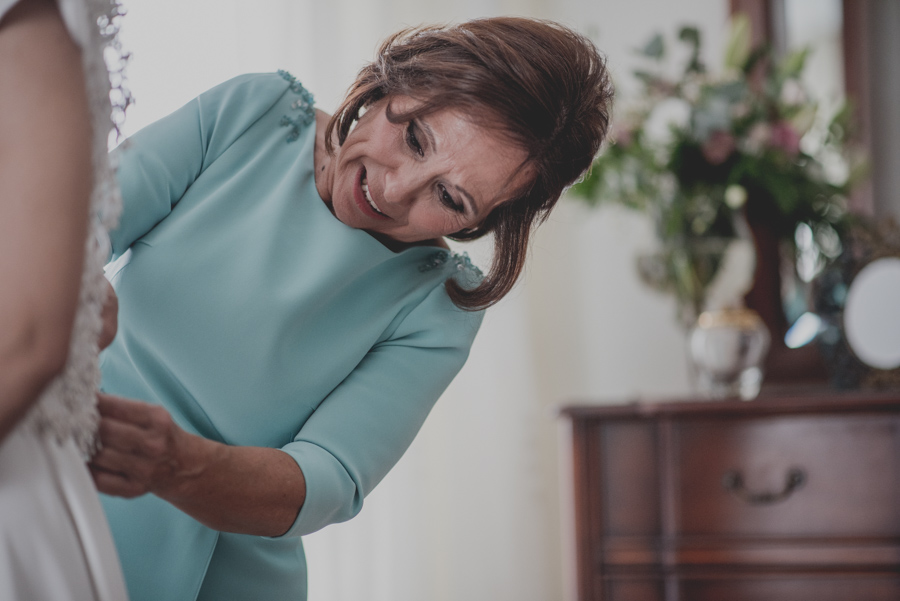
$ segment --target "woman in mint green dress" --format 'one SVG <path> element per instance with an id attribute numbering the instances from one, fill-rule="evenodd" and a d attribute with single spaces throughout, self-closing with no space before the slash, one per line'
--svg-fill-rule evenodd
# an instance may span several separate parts
<path id="1" fill-rule="evenodd" d="M 604 61 L 590 42 L 565 28 L 543 21 L 505 18 L 403 32 L 384 42 L 376 61 L 363 69 L 334 118 L 314 109 L 311 94 L 287 72 L 241 76 L 212 89 L 173 114 L 133 136 L 119 158 L 124 207 L 120 228 L 112 234 L 114 263 L 108 268 L 120 302 L 118 337 L 103 356 L 102 443 L 90 466 L 106 507 L 132 600 L 305 599 L 307 575 L 300 536 L 355 516 L 367 495 L 406 450 L 434 403 L 464 363 L 484 310 L 509 291 L 522 269 L 530 231 L 589 165 L 606 133 L 611 92 Z M 449 251 L 444 238 L 467 240 L 493 234 L 494 262 L 485 277 L 465 257 Z"/>

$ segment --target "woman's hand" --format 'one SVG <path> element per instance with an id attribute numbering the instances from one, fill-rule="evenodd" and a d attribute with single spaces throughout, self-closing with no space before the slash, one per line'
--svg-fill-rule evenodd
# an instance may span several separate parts
<path id="1" fill-rule="evenodd" d="M 278 449 L 246 446 L 230 446 L 183 431 L 163 407 L 100 393 L 98 403 L 101 419 L 99 431 L 101 447 L 88 465 L 99 491 L 111 495 L 132 498 L 149 492 L 157 495 L 212 529 L 261 536 L 275 536 L 285 533 L 294 521 L 305 500 L 305 479 L 296 462 L 286 453 Z"/>
<path id="2" fill-rule="evenodd" d="M 101 315 L 102 323 L 102 328 L 100 336 L 98 340 L 98 347 L 102 350 L 111 344 L 114 339 L 117 332 L 117 324 L 118 300 L 115 291 L 110 283 L 105 281 L 107 295 L 103 306 Z"/>
<path id="3" fill-rule="evenodd" d="M 101 417 L 99 432 L 101 448 L 88 464 L 99 492 L 129 498 L 152 492 L 163 495 L 172 490 L 178 481 L 190 476 L 190 464 L 198 459 L 194 454 L 197 450 L 196 437 L 187 433 L 179 427 L 163 407 L 101 393 L 98 396 L 98 406 Z"/>

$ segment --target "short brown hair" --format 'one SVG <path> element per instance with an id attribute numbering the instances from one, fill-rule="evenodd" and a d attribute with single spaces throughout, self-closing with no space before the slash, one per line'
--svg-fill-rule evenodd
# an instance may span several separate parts
<path id="1" fill-rule="evenodd" d="M 526 166 L 533 174 L 530 184 L 491 212 L 480 225 L 448 236 L 455 240 L 473 240 L 492 232 L 494 236 L 493 262 L 486 278 L 475 288 L 467 289 L 448 279 L 447 291 L 460 308 L 475 310 L 493 305 L 511 290 L 523 270 L 531 230 L 546 218 L 567 186 L 573 184 L 590 165 L 607 133 L 613 90 L 604 59 L 589 39 L 555 22 L 507 17 L 480 19 L 449 27 L 419 27 L 398 32 L 382 43 L 375 61 L 363 68 L 328 125 L 325 138 L 329 152 L 334 129 L 342 145 L 362 109 L 384 98 L 396 95 L 412 96 L 423 103 L 410 118 L 449 108 L 464 111 L 485 126 L 498 130 L 527 153 Z"/>

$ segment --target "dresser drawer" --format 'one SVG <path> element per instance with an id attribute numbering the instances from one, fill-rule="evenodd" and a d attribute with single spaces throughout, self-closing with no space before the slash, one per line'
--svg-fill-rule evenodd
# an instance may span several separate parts
<path id="1" fill-rule="evenodd" d="M 674 491 L 674 532 L 683 536 L 788 537 L 792 538 L 847 537 L 891 538 L 900 535 L 900 419 L 894 415 L 864 414 L 784 417 L 735 420 L 709 418 L 672 422 L 670 453 Z"/>
<path id="2" fill-rule="evenodd" d="M 648 403 L 603 407 L 571 407 L 564 412 L 572 421 L 572 459 L 578 599 L 586 601 L 900 601 L 900 393 L 761 397 L 752 402 L 702 402 Z"/>
<path id="3" fill-rule="evenodd" d="M 602 601 L 665 601 L 665 586 L 663 578 L 653 578 L 645 577 L 616 577 L 608 578 L 596 588 L 604 591 Z"/>
<path id="4" fill-rule="evenodd" d="M 863 574 L 793 573 L 776 575 L 770 574 L 747 574 L 722 573 L 708 576 L 674 575 L 668 586 L 677 593 L 679 601 L 895 601 L 900 598 L 900 577 L 896 574 Z M 606 577 L 596 588 L 603 591 L 602 601 L 665 601 L 674 595 L 666 596 L 666 583 L 661 578 L 626 576 Z"/>
<path id="5" fill-rule="evenodd" d="M 681 578 L 677 584 L 678 598 L 683 601 L 895 601 L 900 598 L 900 576 L 893 574 L 816 574 L 761 575 L 756 577 L 736 575 L 705 579 Z"/>

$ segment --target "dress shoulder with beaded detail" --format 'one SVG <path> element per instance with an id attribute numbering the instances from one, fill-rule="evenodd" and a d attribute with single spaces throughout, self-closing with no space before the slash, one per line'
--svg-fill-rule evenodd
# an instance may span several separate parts
<path id="1" fill-rule="evenodd" d="M 315 118 L 314 97 L 295 77 L 285 70 L 279 70 L 277 74 L 289 83 L 289 88 L 297 97 L 290 107 L 299 113 L 292 115 L 285 115 L 281 118 L 280 125 L 289 128 L 289 133 L 287 139 L 288 142 L 294 142 L 299 139 L 301 130 L 314 122 Z"/>

